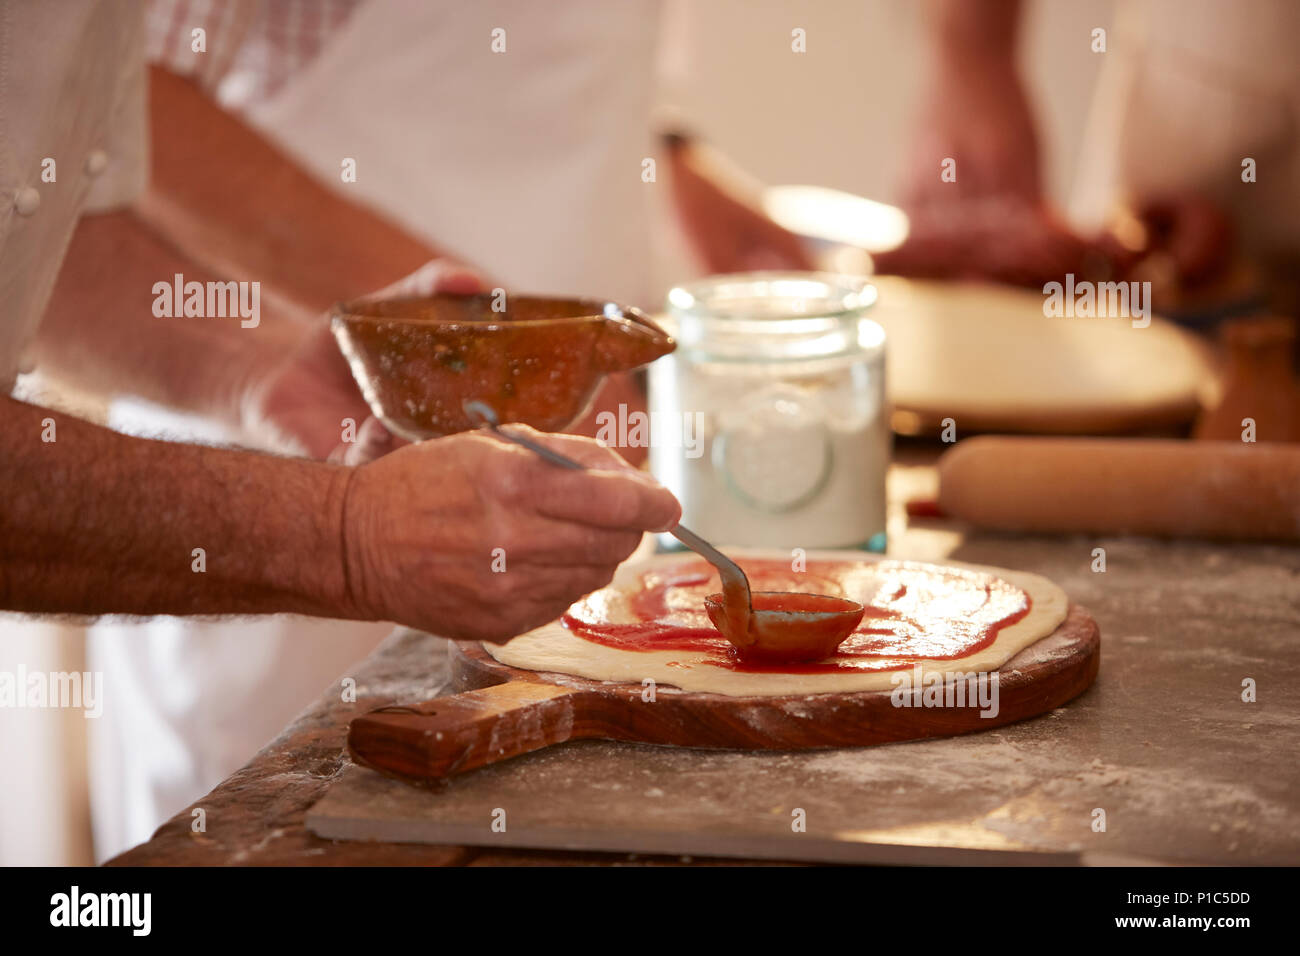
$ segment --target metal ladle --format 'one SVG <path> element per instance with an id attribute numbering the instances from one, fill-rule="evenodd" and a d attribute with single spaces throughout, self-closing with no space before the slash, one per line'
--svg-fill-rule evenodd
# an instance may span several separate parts
<path id="1" fill-rule="evenodd" d="M 668 532 L 717 568 L 724 590 L 705 599 L 706 612 L 714 625 L 745 658 L 778 662 L 817 661 L 829 657 L 857 626 L 864 613 L 863 605 L 843 598 L 797 592 L 751 591 L 747 576 L 738 565 L 698 535 L 679 524 Z M 466 399 L 462 407 L 469 418 L 502 439 L 526 448 L 553 464 L 573 470 L 586 470 L 586 466 L 526 437 L 504 431 L 494 410 L 484 402 Z"/>

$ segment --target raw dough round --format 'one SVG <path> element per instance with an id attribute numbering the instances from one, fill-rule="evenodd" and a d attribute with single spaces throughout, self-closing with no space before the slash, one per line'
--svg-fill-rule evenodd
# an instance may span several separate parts
<path id="1" fill-rule="evenodd" d="M 737 696 L 775 696 L 893 690 L 897 671 L 845 673 L 768 673 L 735 671 L 712 665 L 701 653 L 689 651 L 628 651 L 582 639 L 556 621 L 515 638 L 503 646 L 484 643 L 484 649 L 503 664 L 530 670 L 580 676 L 591 679 L 639 684 L 649 677 L 658 685 L 676 686 L 683 690 Z M 1053 632 L 1065 620 L 1069 600 L 1061 588 L 1040 575 L 949 561 L 946 566 L 981 572 L 1000 578 L 1024 590 L 1031 597 L 1031 609 L 1026 616 L 1000 630 L 992 644 L 968 656 L 954 659 L 918 661 L 922 674 L 982 671 L 993 671 L 1028 646 Z M 667 555 L 622 565 L 609 587 L 630 590 L 638 588 L 641 575 L 649 567 L 695 559 L 694 555 Z M 809 552 L 808 561 L 831 560 L 865 563 L 883 559 L 856 551 Z M 735 551 L 737 557 L 789 559 L 789 552 Z"/>
<path id="2" fill-rule="evenodd" d="M 937 429 L 944 418 L 953 417 L 959 430 L 1108 433 L 1189 421 L 1199 408 L 1199 391 L 1213 378 L 1204 349 L 1193 335 L 1157 317 L 1146 327 L 1134 328 L 1130 318 L 1046 317 L 1042 292 L 971 282 L 944 282 L 875 277 L 880 297 L 868 315 L 886 329 L 887 378 L 897 426 L 911 432 Z"/>

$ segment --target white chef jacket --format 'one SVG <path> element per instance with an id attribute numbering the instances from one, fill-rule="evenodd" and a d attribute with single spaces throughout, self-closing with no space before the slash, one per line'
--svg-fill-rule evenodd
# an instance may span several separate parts
<path id="1" fill-rule="evenodd" d="M 282 5 L 273 24 L 245 0 L 209 19 L 209 52 L 235 65 L 224 77 L 213 76 L 212 62 L 187 51 L 189 13 L 177 18 L 165 64 L 207 85 L 326 183 L 462 256 L 511 288 L 538 292 L 603 296 L 654 306 L 659 295 L 651 280 L 648 208 L 654 187 L 642 180 L 643 160 L 653 155 L 649 120 L 659 0 L 461 3 L 402 0 L 334 5 L 344 24 L 270 98 L 247 103 L 247 92 L 267 86 L 257 64 L 282 61 L 285 24 L 299 23 L 294 4 Z M 91 635 L 92 666 L 105 671 L 105 684 L 132 688 L 113 696 L 91 734 L 96 853 L 100 859 L 147 838 L 155 827 L 231 773 L 387 632 L 384 627 L 280 617 L 251 621 L 202 623 L 174 618 L 96 625 Z M 112 412 L 117 427 L 221 439 L 227 436 L 121 402 Z M 223 30 L 239 33 L 246 47 L 236 54 L 212 46 Z M 357 182 L 341 182 L 342 159 L 356 159 Z M 492 53 L 493 29 L 504 29 L 505 53 Z M 261 53 L 273 29 L 281 52 Z"/>
<path id="2" fill-rule="evenodd" d="M 474 3 L 388 0 L 363 3 L 313 61 L 271 100 L 250 105 L 247 117 L 326 183 L 376 207 L 416 233 L 455 252 L 513 290 L 604 296 L 655 309 L 661 296 L 652 279 L 648 210 L 657 186 L 643 181 L 643 161 L 655 157 L 650 121 L 660 0 L 566 0 L 560 3 L 483 0 Z M 357 182 L 342 183 L 339 168 L 344 157 L 357 160 Z M 493 30 L 503 30 L 504 52 L 492 52 Z M 221 92 L 245 86 L 233 76 Z"/>
<path id="3" fill-rule="evenodd" d="M 12 394 L 18 374 L 31 368 L 25 355 L 47 304 L 78 218 L 85 211 L 105 211 L 128 204 L 143 190 L 146 174 L 147 139 L 145 69 L 141 5 L 133 0 L 105 0 L 96 4 L 73 0 L 4 0 L 0 5 L 0 393 Z M 12 854 L 14 845 L 26 845 L 33 854 L 67 847 L 67 832 L 42 832 L 26 840 L 12 839 L 16 826 L 47 827 L 61 815 L 58 809 L 32 816 L 23 807 L 25 787 L 0 797 L 0 855 Z M 7 614 L 0 622 L 0 668 L 11 671 L 22 665 L 36 670 L 54 663 L 54 656 L 43 656 L 53 628 Z M 79 769 L 39 766 L 36 761 L 65 762 L 79 753 L 57 741 L 42 753 L 23 732 L 24 720 L 0 713 L 6 736 L 16 743 L 11 770 L 34 774 L 44 781 L 78 781 L 84 776 Z M 68 816 L 84 802 L 81 795 L 62 793 L 46 798 Z M 50 856 L 37 856 L 31 862 L 63 862 Z"/>
<path id="4" fill-rule="evenodd" d="M 23 352 L 32 339 L 49 298 L 78 217 L 84 211 L 100 211 L 127 204 L 143 189 L 146 173 L 145 65 L 140 4 L 127 0 L 86 3 L 73 0 L 14 0 L 0 4 L 0 390 L 9 395 L 18 372 L 27 369 Z"/>
<path id="5" fill-rule="evenodd" d="M 103 712 L 98 720 L 87 722 L 97 859 L 104 858 L 148 837 L 156 826 L 233 771 L 392 628 L 388 625 L 268 617 L 225 623 L 156 619 L 142 624 L 105 621 L 90 629 L 88 669 L 103 673 Z M 142 6 L 133 0 L 8 0 L 0 5 L 0 310 L 0 387 L 9 392 L 18 373 L 27 369 L 22 353 L 37 329 L 79 215 L 127 205 L 144 189 L 147 173 L 146 69 Z M 233 438 L 205 423 L 160 412 L 131 413 L 132 403 L 117 403 L 109 424 L 127 431 L 167 432 L 174 437 L 220 441 Z M 0 627 L 0 642 L 19 628 L 32 626 L 7 617 Z M 129 642 L 131 652 L 114 653 Z"/>

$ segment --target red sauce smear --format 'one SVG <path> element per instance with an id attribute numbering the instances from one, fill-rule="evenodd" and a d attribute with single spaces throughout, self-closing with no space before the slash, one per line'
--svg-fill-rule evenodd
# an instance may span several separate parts
<path id="1" fill-rule="evenodd" d="M 1030 595 L 1007 581 L 980 572 L 895 561 L 865 562 L 809 562 L 805 571 L 793 571 L 786 562 L 749 560 L 742 563 L 754 591 L 793 591 L 843 597 L 862 603 L 866 609 L 861 623 L 831 658 L 813 663 L 777 664 L 739 660 L 734 647 L 713 627 L 704 610 L 704 598 L 722 587 L 712 566 L 699 559 L 643 573 L 639 588 L 631 594 L 607 587 L 572 606 L 560 621 L 576 635 L 599 644 L 630 651 L 680 650 L 704 655 L 708 664 L 745 672 L 832 673 L 902 670 L 923 659 L 947 660 L 964 657 L 992 644 L 1001 629 L 1022 619 L 1031 608 Z"/>

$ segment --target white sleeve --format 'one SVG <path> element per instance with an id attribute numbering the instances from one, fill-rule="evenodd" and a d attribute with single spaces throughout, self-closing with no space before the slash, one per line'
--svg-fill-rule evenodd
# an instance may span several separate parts
<path id="1" fill-rule="evenodd" d="M 102 172 L 95 176 L 85 202 L 85 212 L 101 212 L 128 205 L 142 193 L 147 185 L 149 140 L 147 81 L 143 29 L 135 29 L 124 37 L 116 90 L 110 108 L 110 114 L 101 148 L 107 162 Z"/>
<path id="2" fill-rule="evenodd" d="M 142 8 L 137 0 L 104 0 L 94 3 L 0 2 L 0 393 L 9 393 L 15 374 L 27 367 L 22 352 L 35 334 L 80 214 L 88 209 L 105 210 L 128 203 L 145 188 L 147 161 Z"/>

